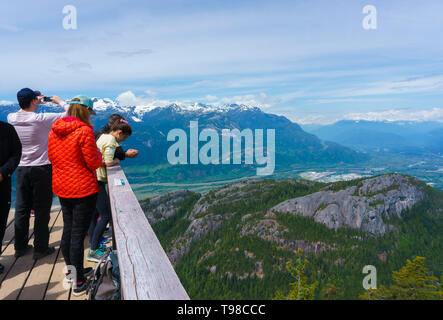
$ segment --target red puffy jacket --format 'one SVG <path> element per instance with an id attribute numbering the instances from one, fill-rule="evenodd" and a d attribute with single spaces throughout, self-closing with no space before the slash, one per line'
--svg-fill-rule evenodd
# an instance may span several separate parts
<path id="1" fill-rule="evenodd" d="M 49 159 L 53 166 L 52 183 L 53 193 L 62 198 L 82 198 L 99 192 L 96 174 L 96 169 L 102 165 L 102 155 L 98 149 L 96 144 L 92 126 L 85 123 L 79 119 L 74 117 L 69 116 L 58 120 L 53 124 L 52 129 L 49 135 L 48 150 Z"/>

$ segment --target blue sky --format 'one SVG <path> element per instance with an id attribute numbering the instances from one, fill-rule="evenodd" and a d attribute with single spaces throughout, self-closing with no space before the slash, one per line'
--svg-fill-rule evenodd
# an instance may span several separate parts
<path id="1" fill-rule="evenodd" d="M 17 0 L 13 2 L 1 1 L 0 9 L 0 104 L 15 100 L 16 91 L 25 86 L 67 98 L 80 93 L 119 100 L 123 104 L 144 104 L 172 102 L 243 103 L 259 105 L 266 111 L 284 115 L 298 123 L 327 123 L 342 119 L 403 120 L 443 120 L 443 2 L 439 0 L 414 1 L 406 0 L 377 1 L 344 0 L 240 1 L 189 1 L 169 0 L 159 1 L 43 0 L 36 2 Z M 65 30 L 62 23 L 64 15 L 62 11 L 65 4 L 77 7 L 78 30 Z M 367 4 L 377 8 L 377 30 L 366 30 L 361 26 L 365 15 L 362 11 Z"/>

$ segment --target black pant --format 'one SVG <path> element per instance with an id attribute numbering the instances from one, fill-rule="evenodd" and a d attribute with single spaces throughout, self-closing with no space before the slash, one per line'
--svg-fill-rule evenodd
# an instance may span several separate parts
<path id="1" fill-rule="evenodd" d="M 7 178 L 0 182 L 0 255 L 1 253 L 1 248 L 6 228 L 8 216 L 10 208 L 11 202 L 11 182 L 10 178 L 5 177 Z"/>
<path id="2" fill-rule="evenodd" d="M 77 283 L 85 281 L 83 264 L 84 260 L 84 240 L 91 221 L 91 218 L 96 206 L 97 194 L 94 194 L 90 196 L 82 198 L 74 198 L 70 199 L 66 198 L 59 198 L 62 209 L 64 225 L 61 243 L 61 249 L 67 266 L 74 266 L 77 274 Z"/>
<path id="3" fill-rule="evenodd" d="M 18 167 L 17 172 L 17 187 L 15 209 L 15 250 L 21 250 L 25 249 L 28 243 L 29 235 L 29 226 L 30 212 L 33 208 L 35 214 L 34 227 L 34 252 L 44 252 L 47 250 L 49 241 L 49 227 L 50 213 L 53 195 L 52 190 L 52 165 L 45 165 L 43 166 Z"/>
<path id="4" fill-rule="evenodd" d="M 91 250 L 96 250 L 99 246 L 105 230 L 107 225 L 111 220 L 111 212 L 110 201 L 106 189 L 106 183 L 99 181 L 99 192 L 95 212 L 94 212 L 88 232 L 91 246 Z M 100 219 L 97 223 L 97 220 L 100 216 Z"/>

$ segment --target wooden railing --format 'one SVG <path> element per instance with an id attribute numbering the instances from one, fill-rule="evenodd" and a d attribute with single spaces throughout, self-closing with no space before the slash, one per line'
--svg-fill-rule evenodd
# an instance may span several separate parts
<path id="1" fill-rule="evenodd" d="M 131 188 L 123 171 L 120 166 L 108 167 L 108 183 L 112 214 L 114 238 L 118 256 L 122 288 L 122 298 L 126 300 L 190 300 L 188 296 L 155 234 L 139 204 Z"/>

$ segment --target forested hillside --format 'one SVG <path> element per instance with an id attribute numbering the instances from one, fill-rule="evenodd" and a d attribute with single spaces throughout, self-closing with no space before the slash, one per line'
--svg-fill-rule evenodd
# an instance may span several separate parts
<path id="1" fill-rule="evenodd" d="M 385 286 L 392 284 L 392 272 L 401 268 L 407 260 L 419 256 L 426 257 L 426 267 L 438 278 L 442 275 L 443 266 L 443 194 L 412 177 L 398 174 L 391 174 L 345 182 L 329 183 L 317 183 L 296 179 L 280 180 L 243 181 L 214 190 L 203 196 L 189 191 L 174 192 L 140 202 L 188 293 L 192 299 L 273 299 L 279 290 L 284 294 L 289 293 L 289 284 L 295 280 L 286 267 L 287 261 L 296 264 L 299 249 L 303 249 L 304 257 L 309 261 L 304 272 L 311 283 L 319 282 L 313 294 L 315 299 L 325 299 L 324 294 L 334 287 L 339 288 L 336 299 L 358 299 L 365 291 L 362 286 L 364 265 L 374 265 L 377 269 L 378 283 Z"/>

